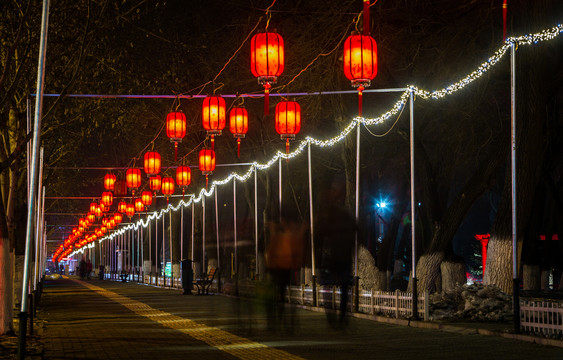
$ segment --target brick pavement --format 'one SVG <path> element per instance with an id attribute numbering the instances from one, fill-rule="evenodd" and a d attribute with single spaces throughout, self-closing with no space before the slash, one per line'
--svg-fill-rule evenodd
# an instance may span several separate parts
<path id="1" fill-rule="evenodd" d="M 472 330 L 456 332 L 454 326 L 446 332 L 381 323 L 359 318 L 349 318 L 346 328 L 336 329 L 328 326 L 325 314 L 286 306 L 279 322 L 267 311 L 264 303 L 221 296 L 183 296 L 180 291 L 135 284 L 94 280 L 87 282 L 59 280 L 47 282 L 39 311 L 39 319 L 45 322 L 40 332 L 46 359 L 231 359 L 373 359 L 429 358 L 438 359 L 533 359 L 563 359 L 563 349 L 479 334 Z"/>

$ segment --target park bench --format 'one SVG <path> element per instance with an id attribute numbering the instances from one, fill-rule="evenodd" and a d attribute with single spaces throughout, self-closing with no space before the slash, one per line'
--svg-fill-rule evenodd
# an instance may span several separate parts
<path id="1" fill-rule="evenodd" d="M 196 279 L 194 282 L 198 290 L 198 295 L 208 295 L 209 291 L 209 289 L 213 281 L 218 270 L 217 268 L 212 268 L 208 271 L 210 272 L 202 278 Z"/>

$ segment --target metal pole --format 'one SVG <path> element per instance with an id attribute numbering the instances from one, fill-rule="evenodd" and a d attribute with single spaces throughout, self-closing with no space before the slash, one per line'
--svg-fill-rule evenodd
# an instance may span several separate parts
<path id="1" fill-rule="evenodd" d="M 281 223 L 282 217 L 282 159 L 280 156 L 279 161 L 279 177 L 278 181 L 279 189 L 279 219 Z"/>
<path id="2" fill-rule="evenodd" d="M 166 215 L 162 214 L 162 261 L 163 283 L 163 287 L 166 287 L 166 259 L 165 248 L 166 244 L 165 237 L 165 216 Z"/>
<path id="3" fill-rule="evenodd" d="M 43 168 L 44 148 L 40 147 L 39 165 L 38 188 L 37 201 L 36 214 L 35 237 L 35 256 L 33 288 L 34 291 L 37 290 L 37 280 L 39 253 L 39 242 L 40 234 L 42 234 L 42 229 L 41 225 L 42 219 L 42 206 L 44 195 L 44 186 L 42 185 L 43 177 Z"/>
<path id="4" fill-rule="evenodd" d="M 221 279 L 220 274 L 221 270 L 220 261 L 220 250 L 219 229 L 218 204 L 218 188 L 216 185 L 215 190 L 215 200 L 215 218 L 216 230 L 217 252 L 217 269 L 219 270 L 217 274 L 218 275 L 217 284 L 217 292 L 220 292 L 221 287 L 220 284 Z"/>
<path id="5" fill-rule="evenodd" d="M 313 200 L 313 192 L 312 175 L 311 152 L 311 144 L 309 141 L 307 145 L 308 165 L 308 172 L 309 192 L 310 214 L 310 226 L 311 260 L 312 282 L 313 306 L 317 306 L 316 287 L 315 255 L 314 236 L 314 223 Z"/>
<path id="6" fill-rule="evenodd" d="M 159 261 L 158 242 L 158 217 L 155 217 L 155 285 L 158 286 L 159 280 L 159 274 L 158 265 Z"/>
<path id="7" fill-rule="evenodd" d="M 144 282 L 144 228 L 141 228 L 140 233 L 140 244 L 139 242 L 140 250 L 140 273 L 143 284 Z"/>
<path id="8" fill-rule="evenodd" d="M 233 220 L 234 226 L 233 224 L 234 244 L 234 271 L 236 277 L 238 273 L 237 246 L 237 212 L 236 185 L 236 178 L 234 178 L 233 181 L 233 216 L 234 222 Z"/>
<path id="9" fill-rule="evenodd" d="M 258 204 L 257 187 L 258 183 L 257 178 L 257 172 L 258 170 L 255 166 L 254 171 L 254 198 L 255 202 L 254 207 L 255 232 L 255 276 L 256 280 L 259 280 L 258 267 Z"/>
<path id="10" fill-rule="evenodd" d="M 172 238 L 172 211 L 169 211 L 169 252 L 170 256 L 171 272 L 170 279 L 171 283 L 170 287 L 174 287 L 174 281 L 173 262 L 173 257 Z"/>
<path id="11" fill-rule="evenodd" d="M 358 264 L 358 254 L 359 220 L 359 201 L 360 179 L 360 144 L 361 122 L 358 122 L 357 126 L 356 153 L 356 171 L 355 206 L 356 228 L 354 246 L 354 310 L 357 312 L 359 308 L 359 287 Z"/>
<path id="12" fill-rule="evenodd" d="M 205 196 L 201 196 L 202 208 L 202 276 L 205 276 L 206 272 L 205 265 L 205 218 Z"/>
<path id="13" fill-rule="evenodd" d="M 148 228 L 148 240 L 149 260 L 149 285 L 152 285 L 152 239 L 151 228 L 151 224 L 149 221 Z"/>
<path id="14" fill-rule="evenodd" d="M 515 58 L 516 44 L 512 41 L 511 48 L 511 119 L 511 167 L 512 215 L 512 250 L 513 272 L 513 320 L 515 333 L 520 333 L 520 314 L 519 291 L 518 261 L 517 254 L 517 191 L 516 166 L 516 82 L 516 71 Z"/>
<path id="15" fill-rule="evenodd" d="M 19 359 L 25 359 L 27 311 L 27 297 L 29 277 L 29 267 L 31 248 L 31 243 L 33 220 L 33 212 L 36 202 L 35 196 L 37 187 L 36 181 L 37 173 L 38 153 L 40 141 L 41 123 L 44 86 L 44 72 L 46 56 L 47 35 L 49 10 L 49 0 L 43 0 L 41 27 L 41 34 L 38 61 L 37 78 L 37 94 L 35 106 L 35 114 L 33 134 L 33 146 L 32 150 L 31 163 L 27 171 L 31 171 L 30 182 L 28 207 L 27 212 L 26 237 L 24 263 L 24 270 L 22 282 L 22 292 L 21 311 L 19 315 L 20 322 L 17 354 Z"/>
<path id="16" fill-rule="evenodd" d="M 195 261 L 194 252 L 194 243 L 195 223 L 195 203 L 194 198 L 192 195 L 191 212 L 191 250 L 190 255 L 192 262 L 192 272 L 195 272 L 194 259 Z"/>
<path id="17" fill-rule="evenodd" d="M 181 209 L 181 213 L 180 240 L 180 260 L 183 260 L 184 258 L 184 252 L 183 248 L 184 242 L 184 206 L 182 203 Z"/>
<path id="18" fill-rule="evenodd" d="M 414 103 L 412 90 L 411 90 L 409 99 L 410 113 L 410 160 L 411 190 L 410 188 L 411 196 L 411 229 L 412 253 L 411 258 L 412 266 L 412 282 L 413 288 L 412 310 L 414 319 L 418 319 L 418 294 L 416 272 L 416 230 L 415 222 L 416 216 L 415 187 L 415 178 L 414 155 L 414 110 L 413 103 Z"/>

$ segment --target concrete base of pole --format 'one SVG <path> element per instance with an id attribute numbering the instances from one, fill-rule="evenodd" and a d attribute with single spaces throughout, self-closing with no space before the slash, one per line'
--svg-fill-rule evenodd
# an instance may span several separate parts
<path id="1" fill-rule="evenodd" d="M 25 360 L 26 344 L 27 321 L 28 316 L 26 312 L 21 312 L 18 314 L 19 322 L 19 329 L 18 342 L 17 355 L 17 359 L 21 360 Z"/>
<path id="2" fill-rule="evenodd" d="M 418 295 L 417 282 L 417 278 L 413 276 L 412 281 L 412 286 L 413 284 L 412 291 L 412 309 L 413 317 L 414 321 L 419 319 L 418 312 Z"/>
<path id="3" fill-rule="evenodd" d="M 513 314 L 514 332 L 518 334 L 521 330 L 520 329 L 520 312 L 519 291 L 519 280 L 520 279 L 517 278 L 513 279 Z"/>

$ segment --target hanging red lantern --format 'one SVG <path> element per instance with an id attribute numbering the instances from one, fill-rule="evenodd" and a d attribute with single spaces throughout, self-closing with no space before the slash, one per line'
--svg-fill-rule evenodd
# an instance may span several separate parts
<path id="1" fill-rule="evenodd" d="M 153 195 L 151 191 L 143 191 L 141 195 L 141 199 L 144 206 L 146 207 L 152 205 Z"/>
<path id="2" fill-rule="evenodd" d="M 102 193 L 101 202 L 104 206 L 109 207 L 112 205 L 113 201 L 113 196 L 112 192 L 108 191 Z"/>
<path id="3" fill-rule="evenodd" d="M 90 207 L 90 209 L 89 207 L 91 213 L 95 213 L 98 206 L 98 203 L 94 201 L 95 202 L 91 202 Z"/>
<path id="4" fill-rule="evenodd" d="M 160 175 L 156 175 L 156 176 L 150 178 L 149 181 L 149 186 L 150 190 L 154 192 L 156 196 L 156 192 L 161 189 L 161 177 Z"/>
<path id="5" fill-rule="evenodd" d="M 135 201 L 134 205 L 135 209 L 136 212 L 140 212 L 144 210 L 144 206 L 143 202 L 141 198 L 136 198 Z"/>
<path id="6" fill-rule="evenodd" d="M 110 207 L 105 205 L 101 203 L 100 202 L 99 207 L 103 213 L 109 211 Z"/>
<path id="7" fill-rule="evenodd" d="M 108 224 L 108 229 L 113 229 L 117 225 L 116 220 L 112 217 L 113 218 L 109 219 Z"/>
<path id="8" fill-rule="evenodd" d="M 107 227 L 106 226 L 102 226 L 101 228 L 100 226 L 100 229 L 103 235 L 106 234 L 107 230 Z"/>
<path id="9" fill-rule="evenodd" d="M 276 131 L 279 133 L 282 140 L 286 139 L 286 153 L 289 153 L 289 143 L 290 139 L 294 139 L 296 134 L 300 131 L 301 125 L 301 110 L 299 104 L 293 101 L 282 101 L 276 105 L 275 116 L 275 121 Z"/>
<path id="10" fill-rule="evenodd" d="M 90 212 L 89 212 L 87 216 L 87 219 L 90 224 L 94 223 L 96 219 L 96 215 L 94 213 Z"/>
<path id="11" fill-rule="evenodd" d="M 115 196 L 126 196 L 128 187 L 127 186 L 127 182 L 124 180 L 117 180 L 114 184 L 114 192 Z"/>
<path id="12" fill-rule="evenodd" d="M 199 153 L 199 168 L 202 172 L 202 174 L 206 176 L 206 189 L 208 185 L 208 175 L 212 174 L 215 168 L 215 163 L 216 163 L 214 150 L 210 149 L 202 149 Z"/>
<path id="13" fill-rule="evenodd" d="M 175 185 L 174 180 L 172 177 L 166 177 L 162 178 L 162 192 L 167 198 L 167 202 L 169 197 L 169 196 L 173 194 L 175 189 Z"/>
<path id="14" fill-rule="evenodd" d="M 284 44 L 283 39 L 279 34 L 272 32 L 265 32 L 254 35 L 251 41 L 251 70 L 254 76 L 258 78 L 258 83 L 264 86 L 265 94 L 265 101 L 264 114 L 268 116 L 269 110 L 269 93 L 271 88 L 277 81 L 277 77 L 281 75 L 284 69 Z"/>
<path id="15" fill-rule="evenodd" d="M 160 172 L 161 164 L 161 157 L 159 153 L 155 151 L 150 151 L 145 153 L 144 158 L 144 170 L 146 174 L 150 177 L 159 173 Z"/>
<path id="16" fill-rule="evenodd" d="M 135 208 L 134 204 L 130 203 L 128 203 L 126 209 L 126 214 L 130 219 L 134 216 L 135 212 Z"/>
<path id="17" fill-rule="evenodd" d="M 185 188 L 190 185 L 191 181 L 191 169 L 187 166 L 179 166 L 176 170 L 176 184 L 182 188 L 182 193 L 184 196 L 185 192 Z"/>
<path id="18" fill-rule="evenodd" d="M 97 204 L 96 203 L 96 207 L 94 213 L 98 218 L 102 216 L 103 212 L 102 206 L 101 206 Z"/>
<path id="19" fill-rule="evenodd" d="M 99 228 L 95 230 L 95 235 L 96 233 L 97 237 L 102 237 L 104 234 L 100 228 Z"/>
<path id="20" fill-rule="evenodd" d="M 101 224 L 102 222 L 102 226 L 107 226 L 109 219 L 107 218 L 103 218 Z"/>
<path id="21" fill-rule="evenodd" d="M 118 208 L 118 212 L 120 213 L 124 213 L 126 212 L 127 204 L 125 201 L 121 201 L 120 203 L 119 201 Z"/>
<path id="22" fill-rule="evenodd" d="M 123 217 L 121 213 L 119 212 L 115 212 L 117 213 L 114 213 L 113 219 L 115 219 L 116 223 L 121 223 L 121 222 L 123 219 Z"/>
<path id="23" fill-rule="evenodd" d="M 222 130 L 225 128 L 226 118 L 226 106 L 225 102 L 223 98 L 219 96 L 209 96 L 204 99 L 203 103 L 202 112 L 202 121 L 204 129 L 207 131 L 208 136 L 211 136 L 211 146 L 214 150 L 214 136 L 217 135 L 218 136 L 222 134 Z"/>
<path id="24" fill-rule="evenodd" d="M 355 34 L 347 38 L 344 45 L 344 50 L 343 63 L 345 76 L 351 81 L 352 86 L 358 88 L 359 102 L 359 116 L 362 116 L 362 98 L 364 88 L 370 86 L 371 82 L 377 74 L 377 45 L 375 40 L 368 34 L 361 35 Z"/>
<path id="25" fill-rule="evenodd" d="M 248 130 L 248 114 L 247 110 L 243 107 L 233 107 L 230 112 L 229 120 L 230 130 L 233 135 L 233 137 L 237 139 L 237 157 L 241 158 L 240 157 L 240 147 L 241 139 L 244 138 Z"/>
<path id="26" fill-rule="evenodd" d="M 133 197 L 134 197 L 135 190 L 141 185 L 141 170 L 136 168 L 131 168 L 126 171 L 126 177 L 127 187 L 131 189 Z"/>
<path id="27" fill-rule="evenodd" d="M 186 133 L 186 117 L 183 112 L 172 112 L 167 115 L 166 122 L 166 129 L 167 135 L 170 139 L 171 142 L 174 142 L 175 150 L 175 161 L 177 161 L 177 153 L 178 143 L 182 141 Z"/>
<path id="28" fill-rule="evenodd" d="M 116 180 L 116 175 L 108 173 L 104 176 L 104 188 L 107 190 L 114 190 L 114 188 Z"/>

